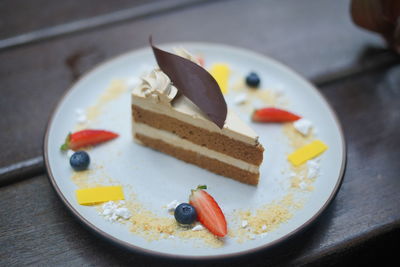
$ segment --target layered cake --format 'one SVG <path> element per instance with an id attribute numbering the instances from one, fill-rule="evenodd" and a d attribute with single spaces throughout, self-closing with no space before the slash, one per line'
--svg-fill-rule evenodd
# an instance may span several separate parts
<path id="1" fill-rule="evenodd" d="M 215 108 L 218 103 L 213 103 L 219 96 L 213 96 L 213 92 L 204 91 L 200 100 L 198 96 L 194 96 L 187 93 L 188 87 L 192 85 L 197 93 L 202 90 L 196 82 L 196 78 L 187 79 L 188 75 L 197 75 L 197 70 L 202 68 L 196 64 L 196 58 L 192 56 L 185 50 L 177 50 L 178 56 L 168 53 L 170 59 L 160 58 L 160 53 L 167 53 L 160 50 L 154 51 L 157 61 L 161 69 L 157 68 L 142 77 L 141 82 L 132 92 L 133 137 L 136 142 L 162 152 L 220 175 L 228 177 L 246 184 L 257 185 L 259 178 L 259 167 L 263 159 L 263 147 L 258 141 L 258 135 L 232 111 L 226 106 Z M 183 68 L 178 75 L 184 75 L 184 78 L 177 77 L 171 73 L 171 69 L 165 68 L 165 64 L 171 64 L 178 68 Z M 210 90 L 209 86 L 205 81 L 206 90 Z M 190 84 L 182 82 L 182 78 L 187 80 Z M 189 68 L 180 65 L 182 60 L 183 65 L 188 64 Z M 218 90 L 217 94 L 221 94 L 218 87 L 212 90 Z M 203 107 L 211 103 L 213 107 Z M 175 62 L 176 57 L 179 62 Z M 202 73 L 200 75 L 210 75 Z M 182 86 L 187 87 L 182 90 Z"/>

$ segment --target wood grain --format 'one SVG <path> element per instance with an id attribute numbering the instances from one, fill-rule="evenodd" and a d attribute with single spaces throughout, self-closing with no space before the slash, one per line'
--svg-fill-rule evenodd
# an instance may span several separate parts
<path id="1" fill-rule="evenodd" d="M 24 161 L 23 161 L 4 167 L 0 168 L 0 186 L 6 185 L 24 179 L 44 173 L 46 171 L 44 161 L 42 156 L 40 156 Z"/>
<path id="2" fill-rule="evenodd" d="M 400 235 L 399 193 L 400 123 L 399 101 L 400 97 L 400 59 L 384 49 L 379 37 L 356 28 L 350 21 L 347 0 L 331 1 L 306 0 L 262 1 L 243 1 L 233 0 L 205 4 L 146 17 L 94 30 L 69 35 L 16 48 L 0 51 L 0 140 L 0 184 L 0 266 L 22 266 L 26 265 L 45 266 L 61 265 L 86 266 L 185 266 L 189 265 L 208 266 L 335 266 L 347 264 L 364 265 L 382 265 L 382 258 L 395 259 Z M 44 174 L 36 176 L 42 169 L 40 160 L 29 166 L 24 165 L 24 160 L 41 158 L 44 130 L 52 109 L 65 91 L 83 73 L 97 64 L 118 54 L 147 45 L 148 33 L 152 33 L 157 43 L 187 41 L 214 42 L 240 46 L 278 59 L 319 84 L 323 93 L 335 109 L 343 126 L 348 146 L 348 163 L 343 184 L 334 202 L 310 228 L 273 249 L 237 259 L 199 263 L 159 259 L 118 248 L 84 228 L 66 209 L 56 195 Z M 7 1 L 0 2 L 2 13 L 0 24 L 0 38 L 44 27 L 99 15 L 149 1 L 130 2 L 122 0 L 113 1 L 114 7 L 102 0 L 98 7 L 90 0 L 82 4 L 82 10 L 77 10 L 73 2 L 63 3 Z M 26 10 L 15 11 L 22 3 L 28 5 Z M 38 3 L 42 3 L 41 10 L 33 6 Z M 15 178 L 14 183 L 9 185 L 9 180 Z M 5 12 L 4 5 L 11 7 Z"/>
<path id="3" fill-rule="evenodd" d="M 390 55 L 381 50 L 383 42 L 378 37 L 358 29 L 351 23 L 348 13 L 348 2 L 344 0 L 338 1 L 320 1 L 314 0 L 296 1 L 292 0 L 278 1 L 240 1 L 236 0 L 210 3 L 141 19 L 89 32 L 71 35 L 56 39 L 0 52 L 0 79 L 1 83 L 0 114 L 6 114 L 0 118 L 0 140 L 0 168 L 41 155 L 42 151 L 42 138 L 51 112 L 62 95 L 78 76 L 103 61 L 121 53 L 147 45 L 148 35 L 152 33 L 157 43 L 187 41 L 214 42 L 239 46 L 265 54 L 281 61 L 311 79 L 323 74 L 325 83 L 329 78 L 328 74 L 332 75 L 338 71 L 345 75 L 348 69 L 362 70 L 368 61 L 369 66 L 381 59 L 382 52 L 385 57 Z M 364 49 L 371 46 L 381 48 L 368 53 L 363 53 Z M 240 10 L 242 16 L 231 16 Z"/>
<path id="4" fill-rule="evenodd" d="M 0 39 L 8 38 L 17 35 L 73 21 L 96 16 L 128 8 L 137 7 L 145 4 L 157 2 L 157 0 L 139 0 L 133 1 L 125 0 L 103 1 L 105 0 L 65 1 L 60 2 L 56 1 L 38 0 L 33 1 L 19 0 L 4 0 L 0 2 L 0 9 L 2 12 L 2 16 L 0 16 Z"/>
<path id="5" fill-rule="evenodd" d="M 400 155 L 400 137 L 398 101 L 400 92 L 400 66 L 373 73 L 367 73 L 358 78 L 326 86 L 322 91 L 337 111 L 343 125 L 348 146 L 348 163 L 343 184 L 334 202 L 309 229 L 275 248 L 242 258 L 222 262 L 190 263 L 190 265 L 209 266 L 237 266 L 250 265 L 254 266 L 283 265 L 297 266 L 314 265 L 333 266 L 346 263 L 361 264 L 381 263 L 381 258 L 374 255 L 384 255 L 389 258 L 393 258 L 399 236 L 400 220 L 398 205 L 400 198 L 398 193 L 400 166 L 397 162 Z M 45 174 L 13 185 L 0 188 L 0 243 L 4 244 L 0 250 L 0 265 L 52 265 L 56 264 L 75 265 L 118 266 L 122 265 L 149 266 L 167 266 L 188 265 L 188 262 L 167 261 L 119 249 L 89 232 L 73 218 L 58 199 L 48 182 Z"/>
<path id="6" fill-rule="evenodd" d="M 79 32 L 92 30 L 96 28 L 106 27 L 115 24 L 127 21 L 132 21 L 137 19 L 151 16 L 155 14 L 159 14 L 170 11 L 174 11 L 198 4 L 202 4 L 208 0 L 170 0 L 168 1 L 147 1 L 147 4 L 140 4 L 136 2 L 130 2 L 135 3 L 131 7 L 99 15 L 92 17 L 88 17 L 61 24 L 53 25 L 49 25 L 43 28 L 3 39 L 0 39 L 0 50 L 8 49 L 41 41 Z"/>

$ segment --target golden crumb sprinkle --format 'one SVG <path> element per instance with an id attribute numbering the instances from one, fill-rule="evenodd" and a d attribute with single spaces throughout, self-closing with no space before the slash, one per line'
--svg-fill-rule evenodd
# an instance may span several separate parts
<path id="1" fill-rule="evenodd" d="M 141 237 L 150 242 L 165 239 L 183 242 L 191 241 L 200 246 L 206 245 L 215 248 L 224 246 L 226 239 L 234 239 L 240 243 L 261 237 L 275 230 L 282 224 L 293 218 L 295 211 L 303 207 L 305 199 L 298 199 L 295 194 L 313 190 L 316 177 L 308 178 L 308 168 L 306 163 L 296 167 L 290 164 L 287 169 L 281 171 L 282 175 L 289 181 L 289 193 L 278 200 L 260 206 L 254 209 L 236 210 L 227 216 L 229 229 L 226 237 L 222 238 L 216 237 L 206 229 L 192 230 L 195 225 L 189 226 L 182 226 L 177 223 L 172 212 L 165 210 L 165 214 L 160 214 L 144 206 L 137 198 L 131 185 L 124 185 L 124 192 L 130 192 L 130 195 L 125 195 L 124 205 L 130 211 L 130 217 L 121 222 L 133 234 Z M 244 82 L 244 79 L 240 79 L 232 86 L 232 93 L 246 93 L 246 100 L 238 107 L 250 116 L 255 108 L 281 106 L 288 102 L 277 91 L 264 89 L 249 89 Z M 129 87 L 122 80 L 113 80 L 96 101 L 84 111 L 87 121 L 76 125 L 77 131 L 94 125 L 103 112 L 105 106 L 125 93 Z M 114 180 L 106 174 L 104 166 L 93 164 L 89 170 L 72 173 L 71 178 L 75 185 L 80 189 L 115 184 Z M 311 142 L 315 137 L 312 131 L 306 138 L 294 128 L 292 123 L 283 123 L 282 130 L 288 141 L 290 149 L 289 153 Z M 99 213 L 103 212 L 100 204 L 95 207 Z M 117 156 L 121 156 L 121 152 L 117 152 Z"/>
<path id="2" fill-rule="evenodd" d="M 129 230 L 133 233 L 138 235 L 149 241 L 153 241 L 163 239 L 174 239 L 178 238 L 187 240 L 192 239 L 200 241 L 212 247 L 221 247 L 224 243 L 223 239 L 218 238 L 212 234 L 206 229 L 195 231 L 191 230 L 193 226 L 182 226 L 178 224 L 173 216 L 166 212 L 166 216 L 160 216 L 145 208 L 141 203 L 137 201 L 135 195 L 132 194 L 126 204 L 132 215 L 129 221 L 131 224 Z"/>
<path id="3" fill-rule="evenodd" d="M 94 105 L 87 108 L 85 112 L 86 118 L 86 123 L 76 124 L 75 131 L 84 129 L 89 128 L 93 121 L 97 120 L 99 116 L 101 116 L 103 109 L 107 104 L 120 97 L 123 93 L 127 92 L 128 88 L 127 84 L 122 80 L 112 80 L 111 83 L 104 91 L 97 100 Z"/>
<path id="4" fill-rule="evenodd" d="M 278 228 L 282 223 L 286 222 L 293 217 L 293 210 L 301 207 L 293 198 L 293 194 L 287 194 L 282 200 L 267 204 L 255 210 L 243 210 L 237 211 L 236 217 L 239 218 L 238 226 L 235 232 L 230 232 L 229 235 L 230 236 L 237 239 L 237 242 L 242 243 L 247 240 L 255 239 L 257 236 L 265 234 L 274 230 Z"/>
<path id="5" fill-rule="evenodd" d="M 295 166 L 292 164 L 290 164 L 290 172 L 289 176 L 290 180 L 291 188 L 294 189 L 306 191 L 310 191 L 314 190 L 314 186 L 312 185 L 316 178 L 308 178 L 308 169 L 307 164 L 303 164 L 299 166 Z M 312 131 L 308 136 L 304 136 L 295 129 L 292 123 L 285 123 L 283 127 L 283 133 L 287 138 L 292 151 L 296 150 L 315 140 L 315 136 Z"/>

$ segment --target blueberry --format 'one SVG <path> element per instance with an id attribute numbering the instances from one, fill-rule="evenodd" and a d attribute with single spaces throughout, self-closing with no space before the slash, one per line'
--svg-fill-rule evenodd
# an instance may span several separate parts
<path id="1" fill-rule="evenodd" d="M 87 169 L 88 166 L 90 162 L 90 158 L 87 152 L 83 151 L 76 151 L 70 158 L 70 164 L 73 169 L 77 171 L 81 171 Z"/>
<path id="2" fill-rule="evenodd" d="M 259 86 L 260 82 L 260 77 L 254 72 L 249 73 L 246 77 L 246 84 L 250 87 L 257 88 Z"/>
<path id="3" fill-rule="evenodd" d="M 195 208 L 191 205 L 187 203 L 182 203 L 176 207 L 174 214 L 176 221 L 177 221 L 182 224 L 191 224 L 196 221 L 197 217 L 197 214 Z"/>

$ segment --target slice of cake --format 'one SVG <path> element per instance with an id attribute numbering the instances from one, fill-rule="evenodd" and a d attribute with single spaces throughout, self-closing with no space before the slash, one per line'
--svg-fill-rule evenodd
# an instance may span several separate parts
<path id="1" fill-rule="evenodd" d="M 142 82 L 132 91 L 133 137 L 139 143 L 175 157 L 186 162 L 191 163 L 215 173 L 252 185 L 257 185 L 259 178 L 259 167 L 263 159 L 263 147 L 258 141 L 258 135 L 248 126 L 232 111 L 228 107 L 225 120 L 222 129 L 215 123 L 196 105 L 178 90 L 171 82 L 170 78 L 160 69 L 154 69 L 151 73 L 142 77 Z"/>

